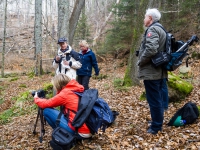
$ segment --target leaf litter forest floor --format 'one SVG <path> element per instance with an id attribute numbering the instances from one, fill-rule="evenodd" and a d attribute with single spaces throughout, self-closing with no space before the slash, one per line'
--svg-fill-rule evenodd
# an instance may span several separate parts
<path id="1" fill-rule="evenodd" d="M 156 135 L 147 134 L 146 131 L 148 127 L 148 122 L 151 118 L 147 101 L 138 100 L 144 90 L 143 83 L 141 86 L 131 87 L 126 90 L 119 90 L 113 87 L 113 80 L 119 78 L 123 79 L 126 66 L 120 67 L 120 66 L 125 60 L 114 59 L 110 58 L 108 61 L 99 63 L 101 69 L 100 73 L 109 77 L 99 80 L 91 78 L 90 83 L 90 88 L 97 88 L 99 91 L 99 96 L 105 99 L 113 110 L 117 110 L 120 114 L 113 125 L 107 129 L 105 133 L 100 132 L 96 135 L 95 135 L 91 141 L 84 141 L 76 145 L 73 149 L 82 150 L 82 149 L 89 150 L 115 150 L 150 149 L 200 149 L 200 123 L 199 119 L 193 124 L 182 127 L 170 127 L 166 125 L 175 112 L 188 101 L 196 102 L 200 106 L 200 90 L 199 92 L 200 84 L 200 60 L 193 61 L 190 65 L 192 68 L 194 91 L 185 99 L 178 103 L 170 103 L 168 111 L 165 112 L 164 119 L 163 130 Z M 37 110 L 35 109 L 28 114 L 27 114 L 12 118 L 8 124 L 0 124 L 0 150 L 37 150 L 39 149 L 48 150 L 52 149 L 47 145 L 51 138 L 51 133 L 52 129 L 47 125 L 45 125 L 45 129 L 46 133 L 41 144 L 38 140 L 39 136 L 39 120 L 36 128 L 37 134 L 33 135 L 33 130 L 37 114 Z M 21 75 L 18 80 L 13 81 L 0 79 L 0 85 L 5 88 L 3 95 L 4 103 L 0 104 L 0 113 L 9 108 L 13 105 L 12 97 L 16 97 L 21 93 L 28 90 L 40 89 L 45 83 L 49 83 L 53 75 L 47 74 L 38 77 L 29 78 L 27 75 Z M 23 63 L 26 66 L 22 67 L 28 69 L 33 63 L 29 62 Z M 30 102 L 22 105 L 22 107 L 27 107 L 30 105 L 34 105 L 32 99 Z M 18 67 L 14 65 L 12 72 L 19 71 Z M 22 84 L 27 86 L 20 87 Z"/>

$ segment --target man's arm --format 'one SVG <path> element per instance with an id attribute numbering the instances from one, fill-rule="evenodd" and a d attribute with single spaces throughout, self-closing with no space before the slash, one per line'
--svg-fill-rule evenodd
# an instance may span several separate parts
<path id="1" fill-rule="evenodd" d="M 154 29 L 156 28 L 150 28 L 147 33 L 146 36 L 145 50 L 142 53 L 138 62 L 138 65 L 141 66 L 151 62 L 151 58 L 158 52 L 159 44 L 159 36 L 156 30 Z"/>
<path id="2" fill-rule="evenodd" d="M 92 65 L 95 71 L 95 75 L 99 75 L 99 70 L 97 60 L 95 55 L 92 51 L 92 56 L 91 54 L 92 58 Z"/>
<path id="3" fill-rule="evenodd" d="M 69 62 L 69 66 L 72 68 L 76 69 L 80 69 L 82 66 L 81 61 L 80 63 L 79 53 L 75 52 L 77 51 L 72 50 L 71 53 L 72 57 Z"/>
<path id="4" fill-rule="evenodd" d="M 55 69 L 57 69 L 57 68 L 59 64 L 60 62 L 61 64 L 61 60 L 59 55 L 55 56 L 55 57 L 52 63 L 52 64 Z"/>

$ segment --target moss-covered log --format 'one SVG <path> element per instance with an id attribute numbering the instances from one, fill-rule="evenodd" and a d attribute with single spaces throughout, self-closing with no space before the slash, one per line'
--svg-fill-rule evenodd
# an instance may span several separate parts
<path id="1" fill-rule="evenodd" d="M 169 94 L 168 92 L 169 98 L 169 102 L 175 102 L 180 101 L 185 99 L 187 95 L 188 95 L 192 92 L 193 88 L 193 85 L 189 82 L 185 80 L 180 78 L 179 76 L 174 74 L 171 72 L 167 73 L 169 74 L 168 79 L 168 88 Z M 145 92 L 143 92 L 140 97 L 140 100 L 146 100 L 146 97 Z"/>
<path id="2" fill-rule="evenodd" d="M 169 96 L 169 100 L 172 101 L 179 101 L 183 99 L 189 94 L 190 94 L 193 89 L 193 85 L 190 83 L 182 79 L 178 76 L 170 72 L 169 71 L 168 82 Z"/>

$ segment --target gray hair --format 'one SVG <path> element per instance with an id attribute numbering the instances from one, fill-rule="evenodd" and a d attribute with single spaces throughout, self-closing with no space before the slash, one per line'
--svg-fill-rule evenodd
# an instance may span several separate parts
<path id="1" fill-rule="evenodd" d="M 148 9 L 146 10 L 146 14 L 145 15 L 151 16 L 153 21 L 156 22 L 154 21 L 159 21 L 161 17 L 161 13 L 157 10 L 159 9 L 153 8 L 152 9 Z"/>

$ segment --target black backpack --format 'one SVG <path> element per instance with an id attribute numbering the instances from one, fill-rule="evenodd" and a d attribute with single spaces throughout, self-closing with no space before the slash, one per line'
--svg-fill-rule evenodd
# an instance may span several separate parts
<path id="1" fill-rule="evenodd" d="M 185 123 L 183 124 L 190 124 L 194 123 L 199 116 L 199 112 L 198 108 L 195 103 L 190 102 L 186 103 L 183 107 L 178 110 L 170 120 L 168 124 L 170 126 L 174 126 L 176 119 L 177 121 L 177 118 L 181 118 L 181 120 L 185 120 Z M 175 126 L 179 126 L 177 125 L 175 125 Z"/>

